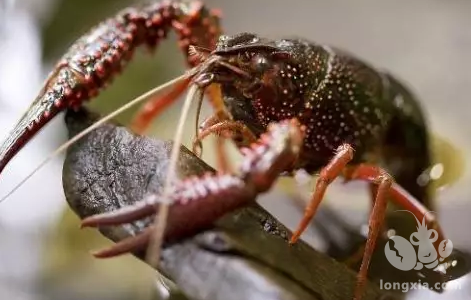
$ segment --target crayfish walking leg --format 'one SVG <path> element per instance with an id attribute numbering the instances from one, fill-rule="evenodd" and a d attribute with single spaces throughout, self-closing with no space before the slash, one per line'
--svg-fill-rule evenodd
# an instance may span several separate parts
<path id="1" fill-rule="evenodd" d="M 428 217 L 426 212 L 421 204 L 407 192 L 394 183 L 392 177 L 384 170 L 374 165 L 368 164 L 363 164 L 347 166 L 353 160 L 354 150 L 348 143 L 340 146 L 331 161 L 321 171 L 316 186 L 316 188 L 306 209 L 304 216 L 289 243 L 295 243 L 299 238 L 313 217 L 315 215 L 329 185 L 333 180 L 342 175 L 348 180 L 364 180 L 376 186 L 375 193 L 373 200 L 373 209 L 370 215 L 368 236 L 362 262 L 358 276 L 357 286 L 355 290 L 354 300 L 360 300 L 365 286 L 368 269 L 375 247 L 378 238 L 383 225 L 386 214 L 388 195 L 399 205 L 409 210 L 419 219 L 426 219 L 426 221 L 432 228 L 436 229 L 439 237 L 435 246 L 438 250 L 438 243 L 444 239 L 443 233 L 435 219 Z"/>

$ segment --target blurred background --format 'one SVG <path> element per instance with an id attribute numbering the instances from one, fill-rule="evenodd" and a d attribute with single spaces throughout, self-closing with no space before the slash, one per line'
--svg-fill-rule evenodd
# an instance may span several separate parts
<path id="1" fill-rule="evenodd" d="M 253 32 L 269 37 L 299 36 L 346 49 L 380 68 L 387 69 L 407 83 L 422 101 L 435 137 L 433 147 L 436 162 L 442 164 L 443 170 L 438 185 L 437 204 L 442 227 L 457 249 L 471 251 L 471 239 L 469 235 L 471 206 L 470 170 L 471 130 L 469 126 L 471 68 L 471 2 L 464 0 L 375 1 L 371 0 L 346 1 L 282 0 L 206 0 L 206 5 L 223 10 L 223 26 L 226 33 Z M 62 157 L 57 157 L 27 182 L 7 201 L 0 204 L 0 299 L 144 299 L 154 288 L 152 280 L 153 272 L 142 263 L 131 257 L 103 261 L 93 259 L 89 252 L 109 242 L 95 232 L 79 230 L 79 221 L 66 206 L 61 183 Z M 0 139 L 4 138 L 36 95 L 52 66 L 73 41 L 98 22 L 114 14 L 120 9 L 142 1 L 106 0 L 0 0 Z M 102 113 L 108 112 L 144 92 L 183 72 L 185 64 L 172 35 L 152 56 L 146 51 L 139 51 L 125 72 L 89 106 Z M 59 117 L 44 129 L 9 165 L 1 175 L 0 188 L 2 196 L 28 174 L 43 159 L 67 138 L 63 118 Z M 349 222 L 357 226 L 366 220 L 368 209 L 368 194 L 364 184 L 345 185 L 334 183 L 325 202 Z M 285 201 L 274 201 L 265 197 L 260 201 L 290 227 L 297 225 L 300 214 L 299 206 Z M 470 276 L 459 279 L 460 289 L 448 291 L 441 295 L 424 290 L 412 292 L 407 296 L 411 299 L 468 299 L 471 294 Z M 172 138 L 181 101 L 155 122 L 150 134 L 163 138 Z M 322 243 L 316 243 L 314 230 L 309 230 L 304 238 L 322 250 Z M 292 180 L 282 180 L 280 190 L 287 193 L 295 186 Z M 194 132 L 191 118 L 184 141 L 188 145 Z M 128 122 L 135 111 L 130 111 L 118 117 L 121 122 Z M 211 162 L 211 151 L 205 151 L 206 159 Z M 305 186 L 305 195 L 309 194 L 309 186 Z"/>

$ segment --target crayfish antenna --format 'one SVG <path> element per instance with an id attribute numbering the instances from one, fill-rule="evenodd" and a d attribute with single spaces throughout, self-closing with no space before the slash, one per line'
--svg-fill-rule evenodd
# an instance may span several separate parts
<path id="1" fill-rule="evenodd" d="M 163 188 L 163 201 L 160 203 L 157 216 L 155 219 L 154 224 L 155 229 L 154 233 L 151 237 L 149 245 L 146 255 L 146 261 L 153 267 L 157 267 L 160 257 L 160 251 L 163 241 L 170 205 L 169 201 L 166 201 L 170 195 L 171 186 L 176 179 L 175 173 L 176 173 L 177 162 L 183 135 L 184 125 L 188 115 L 192 102 L 192 100 L 198 97 L 198 99 L 203 97 L 203 91 L 196 85 L 191 85 L 184 103 L 174 138 L 167 175 L 166 181 Z"/>

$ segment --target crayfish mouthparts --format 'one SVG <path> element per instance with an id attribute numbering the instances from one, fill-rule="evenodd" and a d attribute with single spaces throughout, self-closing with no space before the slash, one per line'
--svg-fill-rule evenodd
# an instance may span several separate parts
<path id="1" fill-rule="evenodd" d="M 208 54 L 200 54 L 196 48 L 192 47 L 190 52 L 192 56 L 198 57 L 201 61 L 201 64 L 187 71 L 187 76 L 193 78 L 192 82 L 202 88 L 206 87 L 212 83 L 218 82 L 219 83 L 226 81 L 232 82 L 234 79 L 231 75 L 235 74 L 247 80 L 257 80 L 250 73 L 235 65 L 234 65 L 223 56 L 217 54 L 214 51 Z M 229 74 L 224 74 L 222 70 L 231 72 Z"/>

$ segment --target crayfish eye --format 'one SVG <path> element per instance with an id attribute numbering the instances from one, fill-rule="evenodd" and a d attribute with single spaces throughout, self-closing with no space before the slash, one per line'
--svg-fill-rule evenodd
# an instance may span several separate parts
<path id="1" fill-rule="evenodd" d="M 266 71 L 266 70 L 270 68 L 270 63 L 268 59 L 264 56 L 260 55 L 255 55 L 252 59 L 252 63 L 257 71 L 262 73 Z"/>

